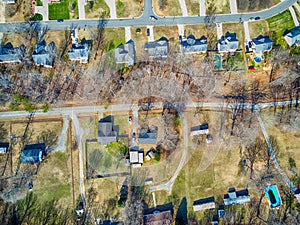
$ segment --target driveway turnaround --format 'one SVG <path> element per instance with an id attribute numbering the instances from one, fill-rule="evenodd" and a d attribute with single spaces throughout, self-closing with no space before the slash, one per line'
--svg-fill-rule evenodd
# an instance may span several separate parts
<path id="1" fill-rule="evenodd" d="M 200 10 L 199 8 L 200 12 L 200 16 L 205 16 L 206 15 L 206 11 L 205 0 L 200 0 Z"/>
<path id="2" fill-rule="evenodd" d="M 238 0 L 230 0 L 230 8 L 231 14 L 237 14 L 238 13 L 237 6 L 237 2 L 236 1 Z"/>
<path id="3" fill-rule="evenodd" d="M 299 24 L 296 13 L 295 12 L 293 7 L 291 6 L 290 5 L 289 10 L 291 13 L 295 26 L 299 26 Z"/>
<path id="4" fill-rule="evenodd" d="M 79 20 L 84 20 L 85 18 L 85 7 L 84 7 L 86 3 L 86 1 L 84 0 L 78 0 L 78 8 L 79 16 Z"/>
<path id="5" fill-rule="evenodd" d="M 35 12 L 36 13 L 41 14 L 43 17 L 43 21 L 48 21 L 49 19 L 48 11 L 49 13 L 48 6 L 48 0 L 42 0 L 42 2 L 43 6 L 35 6 L 34 10 Z"/>
<path id="6" fill-rule="evenodd" d="M 105 1 L 108 6 L 110 10 L 110 17 L 111 19 L 115 19 L 117 18 L 116 7 L 115 0 L 105 0 Z"/>

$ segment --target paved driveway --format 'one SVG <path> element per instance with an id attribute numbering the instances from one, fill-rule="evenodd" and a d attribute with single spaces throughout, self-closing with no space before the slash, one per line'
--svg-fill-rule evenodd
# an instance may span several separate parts
<path id="1" fill-rule="evenodd" d="M 200 16 L 205 16 L 206 15 L 206 11 L 205 0 L 200 0 Z"/>
<path id="2" fill-rule="evenodd" d="M 185 0 L 179 0 L 180 5 L 183 17 L 184 16 L 188 16 L 187 8 L 186 5 Z"/>
<path id="3" fill-rule="evenodd" d="M 217 23 L 217 38 L 220 39 L 222 37 L 223 33 L 222 27 L 222 23 Z"/>
<path id="4" fill-rule="evenodd" d="M 248 21 L 246 21 L 242 24 L 244 24 L 245 40 L 245 41 L 247 45 L 250 40 L 251 40 L 250 35 L 248 23 Z"/>
<path id="5" fill-rule="evenodd" d="M 86 1 L 84 0 L 78 0 L 78 5 L 79 19 L 84 20 L 85 18 L 85 6 L 84 8 Z"/>
<path id="6" fill-rule="evenodd" d="M 108 6 L 110 10 L 110 15 L 111 19 L 115 19 L 117 18 L 116 7 L 115 0 L 105 0 L 105 1 Z"/>
<path id="7" fill-rule="evenodd" d="M 127 42 L 132 39 L 131 36 L 131 31 L 130 27 L 125 27 L 125 41 Z"/>
<path id="8" fill-rule="evenodd" d="M 291 6 L 290 5 L 289 10 L 291 13 L 295 26 L 299 26 L 299 24 L 296 13 L 295 12 L 293 7 Z"/>
<path id="9" fill-rule="evenodd" d="M 237 6 L 237 2 L 236 1 L 238 0 L 230 0 L 230 8 L 231 14 L 237 14 L 238 13 Z"/>

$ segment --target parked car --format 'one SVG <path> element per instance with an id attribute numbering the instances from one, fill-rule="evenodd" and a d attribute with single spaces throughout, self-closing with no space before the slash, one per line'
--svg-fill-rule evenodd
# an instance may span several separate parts
<path id="1" fill-rule="evenodd" d="M 151 29 L 147 28 L 147 36 L 150 36 L 150 30 Z"/>
<path id="2" fill-rule="evenodd" d="M 255 20 L 259 20 L 261 18 L 259 17 L 255 17 Z"/>
<path id="3" fill-rule="evenodd" d="M 254 17 L 250 17 L 249 20 L 250 21 L 254 21 L 256 19 Z"/>
<path id="4" fill-rule="evenodd" d="M 157 21 L 157 18 L 154 16 L 150 16 L 149 19 L 150 21 L 155 22 Z"/>
<path id="5" fill-rule="evenodd" d="M 57 22 L 61 23 L 65 20 L 62 19 L 58 19 Z"/>

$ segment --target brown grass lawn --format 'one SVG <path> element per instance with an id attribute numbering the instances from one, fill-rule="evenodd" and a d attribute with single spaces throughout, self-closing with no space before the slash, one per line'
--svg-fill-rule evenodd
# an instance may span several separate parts
<path id="1" fill-rule="evenodd" d="M 229 0 L 217 0 L 219 1 L 209 0 L 211 1 L 206 1 L 206 13 L 208 13 L 207 8 L 208 10 L 207 4 L 208 6 L 209 2 L 212 2 L 212 5 L 213 3 L 216 9 L 215 13 L 218 14 L 230 14 L 230 7 Z"/>
<path id="2" fill-rule="evenodd" d="M 17 4 L 7 4 L 3 7 L 5 7 L 5 22 L 18 22 L 29 21 L 29 17 L 31 16 L 31 5 L 29 1 L 20 1 L 19 5 L 20 3 L 19 10 Z"/>
<path id="3" fill-rule="evenodd" d="M 117 17 L 119 18 L 130 17 L 130 18 L 134 17 L 138 17 L 142 15 L 143 7 L 144 5 L 143 0 L 117 0 L 116 3 Z"/>
<path id="4" fill-rule="evenodd" d="M 193 35 L 197 38 L 199 38 L 203 36 L 203 35 L 206 36 L 207 31 L 205 27 L 205 25 L 200 24 L 198 25 L 185 25 L 184 27 L 184 31 L 186 38 L 187 36 L 192 34 Z"/>
<path id="5" fill-rule="evenodd" d="M 193 0 L 185 0 L 186 5 L 187 7 L 188 15 L 191 16 L 196 16 L 200 14 L 200 8 L 199 1 Z"/>
<path id="6" fill-rule="evenodd" d="M 161 10 L 159 7 L 159 1 L 161 0 L 154 0 L 153 2 L 154 12 L 159 16 L 182 16 L 182 13 L 179 1 L 177 0 L 167 0 L 166 6 L 165 9 Z"/>
<path id="7" fill-rule="evenodd" d="M 262 116 L 266 126 L 267 130 L 269 136 L 272 135 L 276 137 L 279 145 L 279 156 L 278 160 L 282 168 L 287 172 L 290 177 L 293 175 L 288 171 L 289 166 L 288 159 L 291 158 L 295 159 L 296 166 L 295 170 L 299 175 L 300 171 L 300 157 L 298 153 L 299 149 L 300 133 L 300 128 L 293 129 L 287 125 L 281 124 L 278 123 L 279 119 L 278 119 L 280 112 L 278 108 L 278 111 L 274 117 L 273 110 L 264 110 Z"/>
<path id="8" fill-rule="evenodd" d="M 144 45 L 148 42 L 147 32 L 147 28 L 145 27 L 139 27 L 141 30 L 141 32 L 137 32 L 138 27 L 131 27 L 131 34 L 132 40 L 133 40 L 135 44 L 136 56 L 137 60 L 141 58 L 146 55 L 146 53 L 144 49 Z"/>
<path id="9" fill-rule="evenodd" d="M 254 38 L 260 35 L 269 35 L 269 30 L 267 22 L 264 20 L 259 20 L 261 21 L 257 21 L 249 22 L 249 27 L 250 37 L 253 38 Z"/>

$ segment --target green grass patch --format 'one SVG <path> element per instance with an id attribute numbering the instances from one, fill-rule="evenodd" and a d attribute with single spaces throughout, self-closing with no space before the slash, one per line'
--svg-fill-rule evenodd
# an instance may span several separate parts
<path id="1" fill-rule="evenodd" d="M 60 1 L 62 2 L 58 3 L 49 4 L 49 19 L 51 20 L 64 19 L 68 19 L 70 18 L 69 11 L 69 0 L 62 0 Z"/>
<path id="2" fill-rule="evenodd" d="M 89 18 L 101 18 L 103 15 L 105 18 L 109 18 L 110 16 L 110 10 L 108 6 L 104 0 L 97 0 L 95 1 L 88 1 L 87 6 L 86 4 L 85 9 L 86 17 Z"/>
<path id="3" fill-rule="evenodd" d="M 41 0 L 37 0 L 37 6 L 43 6 L 43 4 Z"/>
<path id="4" fill-rule="evenodd" d="M 114 49 L 118 46 L 123 43 L 125 43 L 125 30 L 120 28 L 116 29 L 112 28 L 113 29 L 105 29 L 105 34 L 106 40 L 105 51 L 108 52 Z"/>
<path id="5" fill-rule="evenodd" d="M 34 16 L 30 17 L 30 21 L 42 21 L 43 20 L 43 16 L 40 14 L 36 14 L 38 13 L 34 14 Z"/>
<path id="6" fill-rule="evenodd" d="M 286 42 L 282 36 L 286 31 L 287 30 L 292 28 L 295 27 L 292 17 L 289 11 L 287 10 L 271 18 L 267 19 L 267 22 L 269 26 L 270 36 L 270 38 L 276 46 L 277 44 L 283 48 L 287 48 L 288 46 Z"/>
<path id="7" fill-rule="evenodd" d="M 125 3 L 119 0 L 116 2 L 116 4 L 117 16 L 120 17 L 124 17 L 125 9 Z"/>

